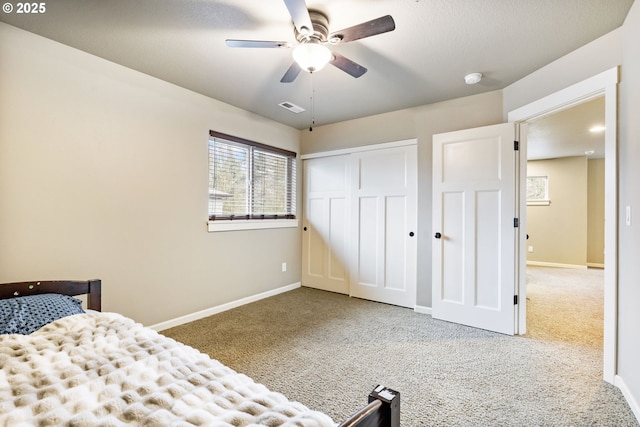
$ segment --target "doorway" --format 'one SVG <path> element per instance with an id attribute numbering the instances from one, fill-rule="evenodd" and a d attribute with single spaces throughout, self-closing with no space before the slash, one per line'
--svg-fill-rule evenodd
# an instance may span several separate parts
<path id="1" fill-rule="evenodd" d="M 601 351 L 603 335 L 604 231 L 604 136 L 605 108 L 604 97 L 601 96 L 555 113 L 527 122 L 527 263 L 528 337 L 584 345 Z"/>
<path id="2" fill-rule="evenodd" d="M 508 120 L 526 126 L 527 121 L 553 113 L 604 95 L 605 107 L 605 122 L 607 126 L 604 132 L 605 146 L 605 243 L 606 250 L 604 260 L 604 328 L 603 351 L 603 379 L 613 384 L 616 376 L 617 296 L 617 174 L 617 101 L 618 67 L 611 69 L 510 112 L 508 116 Z M 519 295 L 526 295 L 526 264 L 527 244 L 525 227 L 520 229 L 519 244 Z M 520 159 L 520 195 L 526 194 L 526 157 L 527 148 L 526 133 L 522 132 L 521 137 L 522 153 Z M 519 333 L 526 333 L 526 299 L 523 298 L 518 310 Z M 519 202 L 521 217 L 526 225 L 526 197 L 522 197 Z"/>

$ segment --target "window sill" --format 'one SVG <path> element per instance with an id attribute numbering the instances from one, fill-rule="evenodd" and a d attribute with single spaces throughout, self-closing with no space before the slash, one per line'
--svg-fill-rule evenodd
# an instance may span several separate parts
<path id="1" fill-rule="evenodd" d="M 527 201 L 527 206 L 549 206 L 550 204 L 550 200 L 537 200 L 533 201 Z"/>
<path id="2" fill-rule="evenodd" d="M 288 228 L 296 228 L 300 225 L 298 219 L 266 219 L 262 220 L 230 220 L 208 221 L 208 232 L 214 232 L 261 229 Z"/>

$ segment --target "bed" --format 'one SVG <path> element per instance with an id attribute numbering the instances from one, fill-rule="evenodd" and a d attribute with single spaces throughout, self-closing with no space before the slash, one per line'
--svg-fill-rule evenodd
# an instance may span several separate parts
<path id="1" fill-rule="evenodd" d="M 0 426 L 12 425 L 121 426 L 128 425 L 169 426 L 283 426 L 398 427 L 400 423 L 400 393 L 383 386 L 377 386 L 369 393 L 367 405 L 340 424 L 321 412 L 314 411 L 273 391 L 189 346 L 177 342 L 116 313 L 101 312 L 101 280 L 83 281 L 43 281 L 0 284 L 0 322 L 3 329 L 0 335 Z M 82 307 L 81 294 L 86 297 L 86 310 Z"/>

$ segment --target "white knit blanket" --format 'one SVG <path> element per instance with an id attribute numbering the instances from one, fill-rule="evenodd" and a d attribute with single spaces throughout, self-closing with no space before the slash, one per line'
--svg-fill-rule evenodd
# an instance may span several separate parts
<path id="1" fill-rule="evenodd" d="M 0 426 L 122 426 L 126 425 L 163 426 L 336 426 L 327 415 L 309 409 L 300 403 L 292 401 L 192 348 L 177 342 L 118 314 L 92 312 L 62 318 L 29 335 L 0 335 Z"/>

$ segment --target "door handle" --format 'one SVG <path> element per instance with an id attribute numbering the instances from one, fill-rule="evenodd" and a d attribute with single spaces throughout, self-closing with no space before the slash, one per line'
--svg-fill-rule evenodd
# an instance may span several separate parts
<path id="1" fill-rule="evenodd" d="M 302 230 L 307 231 L 307 227 L 306 226 L 302 228 L 304 229 Z"/>
<path id="2" fill-rule="evenodd" d="M 436 239 L 440 239 L 442 236 L 440 232 L 436 232 L 434 236 Z"/>
<path id="3" fill-rule="evenodd" d="M 410 237 L 413 237 L 415 235 L 413 231 L 412 230 L 409 234 Z"/>

